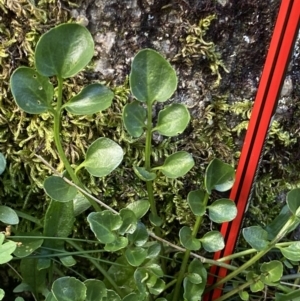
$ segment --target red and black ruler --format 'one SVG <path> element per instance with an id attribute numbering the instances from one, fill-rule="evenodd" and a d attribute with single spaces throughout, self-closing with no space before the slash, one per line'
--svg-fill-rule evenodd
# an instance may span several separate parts
<path id="1" fill-rule="evenodd" d="M 253 109 L 249 123 L 236 173 L 236 179 L 230 194 L 230 198 L 236 202 L 238 213 L 237 217 L 231 222 L 222 224 L 221 232 L 225 240 L 225 248 L 214 255 L 215 260 L 232 254 L 235 248 L 240 232 L 245 211 L 251 196 L 251 191 L 259 165 L 268 131 L 273 115 L 276 109 L 282 86 L 298 32 L 300 21 L 300 0 L 282 0 L 279 10 L 271 41 L 254 103 Z M 208 286 L 216 283 L 227 275 L 227 269 L 215 266 L 211 266 L 210 275 L 208 279 Z M 215 300 L 222 295 L 222 286 L 205 294 L 202 300 L 209 301 Z"/>

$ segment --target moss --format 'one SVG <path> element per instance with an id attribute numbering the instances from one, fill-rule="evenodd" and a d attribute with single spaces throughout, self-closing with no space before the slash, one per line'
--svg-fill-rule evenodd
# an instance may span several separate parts
<path id="1" fill-rule="evenodd" d="M 183 26 L 185 26 L 186 36 L 180 39 L 181 45 L 181 49 L 179 53 L 175 56 L 173 60 L 174 62 L 179 61 L 191 66 L 195 65 L 196 61 L 198 66 L 198 64 L 208 65 L 211 71 L 211 74 L 217 76 L 217 79 L 215 80 L 214 87 L 218 87 L 222 78 L 220 72 L 220 68 L 227 72 L 228 72 L 222 60 L 219 52 L 217 51 L 215 43 L 210 41 L 209 42 L 205 40 L 205 36 L 212 22 L 217 17 L 214 15 L 210 15 L 205 18 L 201 19 L 198 24 L 190 24 L 188 23 Z"/>

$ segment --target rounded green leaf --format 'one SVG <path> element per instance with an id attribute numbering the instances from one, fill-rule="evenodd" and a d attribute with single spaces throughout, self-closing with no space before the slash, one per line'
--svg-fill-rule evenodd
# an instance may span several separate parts
<path id="1" fill-rule="evenodd" d="M 144 132 L 146 117 L 147 113 L 145 108 L 141 106 L 139 102 L 135 101 L 131 103 L 126 105 L 123 110 L 123 114 L 122 114 L 124 125 L 128 133 L 133 137 L 140 137 Z"/>
<path id="2" fill-rule="evenodd" d="M 185 226 L 184 226 L 180 229 L 179 234 L 180 242 L 186 249 L 195 251 L 200 249 L 201 245 L 200 241 L 194 237 L 192 235 L 192 231 L 189 227 Z"/>
<path id="3" fill-rule="evenodd" d="M 6 167 L 6 160 L 3 154 L 1 152 L 0 155 L 0 175 L 3 173 Z"/>
<path id="4" fill-rule="evenodd" d="M 137 225 L 137 227 L 133 234 L 128 234 L 128 239 L 137 246 L 142 246 L 147 242 L 149 235 L 147 230 L 144 224 L 140 222 L 138 222 Z"/>
<path id="5" fill-rule="evenodd" d="M 287 204 L 291 212 L 295 215 L 299 217 L 300 217 L 300 188 L 298 188 L 291 190 L 287 195 Z"/>
<path id="6" fill-rule="evenodd" d="M 246 291 L 239 291 L 239 297 L 242 299 L 240 300 L 247 301 L 249 300 L 249 293 Z"/>
<path id="7" fill-rule="evenodd" d="M 136 230 L 137 224 L 137 219 L 134 212 L 127 208 L 124 208 L 120 210 L 120 213 L 119 213 L 122 219 L 122 224 L 120 228 L 118 230 L 119 234 L 124 235 L 125 233 L 129 233 L 131 234 Z"/>
<path id="8" fill-rule="evenodd" d="M 164 175 L 169 178 L 177 178 L 185 175 L 194 165 L 194 160 L 192 156 L 192 155 L 187 152 L 183 151 L 180 151 L 176 153 L 171 155 L 167 158 L 162 166 L 156 167 L 151 170 L 161 170 Z"/>
<path id="9" fill-rule="evenodd" d="M 196 301 L 200 300 L 205 288 L 207 276 L 207 273 L 203 265 L 199 260 L 195 259 L 190 263 L 190 264 L 188 268 L 188 276 L 184 278 L 183 285 L 184 291 L 184 295 L 185 300 L 192 301 Z M 198 275 L 191 278 L 191 274 Z M 199 282 L 197 283 L 194 282 Z"/>
<path id="10" fill-rule="evenodd" d="M 67 202 L 72 200 L 76 197 L 77 191 L 75 187 L 70 185 L 64 181 L 61 177 L 53 176 L 49 176 L 44 182 L 44 189 L 48 196 L 50 196 L 53 200 L 61 202 Z"/>
<path id="11" fill-rule="evenodd" d="M 157 242 L 150 242 L 151 245 L 148 247 L 147 254 L 147 258 L 155 258 L 160 254 L 161 250 L 161 244 Z"/>
<path id="12" fill-rule="evenodd" d="M 133 59 L 131 71 L 129 80 L 132 93 L 137 100 L 144 102 L 153 103 L 154 101 L 163 102 L 169 99 L 177 88 L 177 79 L 175 71 L 167 60 L 154 50 L 150 49 L 143 49 Z"/>
<path id="13" fill-rule="evenodd" d="M 148 211 L 150 207 L 150 204 L 148 200 L 139 200 L 129 204 L 126 208 L 127 208 L 134 212 L 135 215 L 137 219 L 139 219 L 143 217 Z"/>
<path id="14" fill-rule="evenodd" d="M 219 231 L 211 231 L 207 233 L 206 233 L 200 240 L 204 249 L 209 252 L 216 252 L 223 249 L 225 245 L 224 243 L 224 239 L 222 235 Z"/>
<path id="15" fill-rule="evenodd" d="M 90 207 L 91 207 L 91 204 L 86 197 L 81 192 L 77 192 L 77 193 L 74 199 L 73 198 L 74 212 L 74 216 L 77 216 L 85 211 Z"/>
<path id="16" fill-rule="evenodd" d="M 112 213 L 112 212 L 108 210 L 105 210 L 101 212 L 93 212 L 88 215 L 87 219 L 90 225 L 90 227 L 93 232 L 97 238 L 100 242 L 105 244 L 114 242 L 116 240 L 116 236 L 114 232 L 120 228 L 122 224 L 122 220 L 120 216 L 120 215 Z"/>
<path id="17" fill-rule="evenodd" d="M 125 256 L 129 264 L 133 266 L 139 266 L 143 263 L 147 256 L 147 250 L 140 247 L 137 247 L 133 248 L 127 248 L 127 250 L 125 252 Z"/>
<path id="18" fill-rule="evenodd" d="M 151 213 L 149 215 L 149 219 L 151 223 L 153 226 L 160 227 L 163 223 L 163 219 L 157 215 L 155 215 Z"/>
<path id="19" fill-rule="evenodd" d="M 227 222 L 232 220 L 236 217 L 237 213 L 237 209 L 235 204 L 232 200 L 228 199 L 220 199 L 210 204 L 212 205 L 208 206 L 209 216 L 210 220 L 216 223 L 220 223 Z"/>
<path id="20" fill-rule="evenodd" d="M 193 213 L 197 216 L 202 216 L 205 214 L 206 208 L 206 199 L 205 201 L 206 196 L 206 192 L 203 190 L 197 190 L 189 192 L 187 200 L 190 207 Z"/>
<path id="21" fill-rule="evenodd" d="M 278 282 L 281 278 L 283 274 L 283 263 L 277 260 L 274 260 L 270 262 L 265 262 L 261 265 L 260 269 L 262 273 L 261 278 L 261 279 L 264 283 L 268 285 L 272 285 L 274 283 Z"/>
<path id="22" fill-rule="evenodd" d="M 52 288 L 51 290 L 55 298 L 60 301 L 84 301 L 86 297 L 86 286 L 80 281 L 73 277 L 61 277 L 53 282 Z"/>
<path id="23" fill-rule="evenodd" d="M 64 106 L 70 113 L 77 115 L 88 115 L 96 113 L 102 111 L 106 109 L 111 105 L 114 95 L 114 93 L 107 87 L 103 85 L 95 83 L 87 86 L 77 95 L 69 100 Z"/>
<path id="24" fill-rule="evenodd" d="M 107 290 L 104 284 L 101 280 L 91 279 L 87 279 L 89 280 L 84 281 L 84 285 L 85 285 L 87 290 L 86 293 L 86 301 L 95 301 L 103 299 L 101 298 L 107 296 Z"/>
<path id="25" fill-rule="evenodd" d="M 211 191 L 214 189 L 221 192 L 229 190 L 232 186 L 234 182 L 235 173 L 234 168 L 230 165 L 226 163 L 225 163 L 218 159 L 213 159 L 210 163 L 207 168 L 205 174 L 205 186 L 208 193 L 211 194 Z"/>
<path id="26" fill-rule="evenodd" d="M 144 167 L 140 167 L 133 165 L 133 168 L 134 172 L 138 177 L 140 179 L 143 181 L 152 181 L 156 178 L 156 174 L 152 172 L 148 172 Z"/>
<path id="27" fill-rule="evenodd" d="M 92 143 L 89 147 L 86 153 L 86 158 L 84 162 L 80 164 L 80 166 L 76 169 L 80 169 L 81 167 L 85 167 L 90 174 L 97 177 L 103 177 L 107 175 L 113 171 L 120 164 L 123 159 L 123 149 L 115 142 L 108 138 L 99 138 Z"/>
<path id="28" fill-rule="evenodd" d="M 2 233 L 0 233 L 0 264 L 3 264 L 8 262 L 13 258 L 11 255 L 15 250 L 17 246 L 17 244 L 16 243 L 12 241 L 8 241 L 3 244 L 5 237 L 6 236 Z"/>
<path id="29" fill-rule="evenodd" d="M 103 297 L 102 300 L 103 301 L 121 301 L 121 299 L 119 295 L 113 290 L 108 289 L 107 292 L 107 297 Z"/>
<path id="30" fill-rule="evenodd" d="M 86 66 L 90 61 L 94 54 L 94 44 L 93 39 L 89 31 L 84 27 L 78 24 L 68 24 L 63 24 L 56 27 L 43 34 L 37 44 L 35 52 L 35 64 L 39 73 L 45 76 L 57 76 L 63 78 L 68 78 L 74 76 Z"/>
<path id="31" fill-rule="evenodd" d="M 259 279 L 257 280 L 253 283 L 250 286 L 250 288 L 251 292 L 257 292 L 262 291 L 265 287 L 264 283 Z"/>
<path id="32" fill-rule="evenodd" d="M 160 111 L 158 115 L 158 121 L 156 126 L 153 130 L 153 131 L 157 131 L 159 134 L 170 137 L 175 136 L 182 133 L 186 128 L 190 120 L 190 115 L 188 110 L 185 105 L 181 104 L 171 104 L 171 105 Z"/>
<path id="33" fill-rule="evenodd" d="M 27 256 L 31 254 L 36 250 L 42 245 L 44 240 L 37 237 L 36 238 L 32 237 L 33 238 L 18 238 L 18 242 L 22 243 L 20 244 L 18 244 L 18 246 L 14 252 L 14 255 L 17 257 L 22 258 Z M 42 235 L 41 233 L 37 233 L 35 232 L 31 233 L 25 232 L 27 233 L 18 233 L 18 236 L 40 236 Z"/>
<path id="34" fill-rule="evenodd" d="M 17 104 L 21 109 L 27 113 L 34 114 L 39 114 L 47 111 L 51 107 L 51 103 L 53 99 L 54 92 L 53 87 L 48 78 L 41 75 L 33 69 L 25 67 L 20 67 L 14 71 L 12 75 L 10 80 L 11 90 L 14 98 Z"/>
<path id="35" fill-rule="evenodd" d="M 104 248 L 104 250 L 111 252 L 115 252 L 122 249 L 126 248 L 128 244 L 128 239 L 125 237 L 117 237 L 116 240 L 111 243 L 107 243 Z"/>
<path id="36" fill-rule="evenodd" d="M 299 241 L 297 242 L 293 242 L 292 244 L 285 248 L 279 247 L 281 248 L 279 248 L 284 257 L 292 261 L 300 261 L 300 243 Z"/>
<path id="37" fill-rule="evenodd" d="M 269 244 L 267 231 L 266 231 L 259 226 L 250 226 L 252 227 L 244 228 L 242 232 L 244 238 L 250 246 L 258 251 L 260 251 L 266 248 Z"/>
<path id="38" fill-rule="evenodd" d="M 8 225 L 14 225 L 19 223 L 19 218 L 15 211 L 9 207 L 8 206 L 0 205 L 0 221 L 5 224 Z"/>

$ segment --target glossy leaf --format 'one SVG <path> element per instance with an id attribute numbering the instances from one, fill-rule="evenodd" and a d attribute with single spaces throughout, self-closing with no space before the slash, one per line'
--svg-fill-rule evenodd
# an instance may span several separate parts
<path id="1" fill-rule="evenodd" d="M 220 199 L 213 202 L 209 207 L 208 205 L 209 216 L 210 220 L 216 223 L 221 223 L 231 221 L 236 217 L 237 213 L 237 209 L 235 204 L 232 200 L 228 199 Z"/>
<path id="2" fill-rule="evenodd" d="M 287 195 L 287 204 L 291 212 L 298 217 L 300 217 L 300 188 L 298 188 L 291 190 Z"/>
<path id="3" fill-rule="evenodd" d="M 189 192 L 187 200 L 190 207 L 193 213 L 197 216 L 202 216 L 205 214 L 206 208 L 206 203 L 205 199 L 206 197 L 206 193 L 204 190 L 198 189 L 200 190 L 197 190 Z"/>
<path id="4" fill-rule="evenodd" d="M 85 167 L 90 174 L 97 177 L 103 177 L 107 175 L 117 168 L 123 159 L 123 149 L 116 143 L 110 139 L 102 137 L 104 138 L 99 138 L 92 143 L 89 147 L 86 153 L 86 158 L 84 162 L 80 164 L 77 170 L 81 168 L 81 167 Z"/>
<path id="5" fill-rule="evenodd" d="M 121 301 L 121 300 L 120 296 L 114 291 L 109 289 L 107 291 L 107 296 L 102 298 L 102 301 Z"/>
<path id="6" fill-rule="evenodd" d="M 74 215 L 77 216 L 86 211 L 91 205 L 87 198 L 80 192 L 78 191 L 74 199 L 73 198 L 74 211 Z"/>
<path id="7" fill-rule="evenodd" d="M 72 200 L 76 197 L 77 191 L 75 187 L 70 185 L 64 181 L 61 177 L 53 176 L 49 176 L 44 182 L 44 189 L 48 196 L 50 196 L 53 200 L 61 202 L 67 202 Z"/>
<path id="8" fill-rule="evenodd" d="M 72 23 L 67 24 L 62 24 L 54 28 L 43 34 L 37 44 L 35 52 L 35 65 L 39 73 L 47 77 L 56 76 L 63 78 L 68 78 L 74 76 L 84 68 L 90 61 L 94 54 L 94 44 L 93 39 L 89 31 L 84 27 L 78 24 Z"/>
<path id="9" fill-rule="evenodd" d="M 134 277 L 136 285 L 140 293 L 141 294 L 145 296 L 147 292 L 147 289 L 146 282 L 149 278 L 150 275 L 146 269 L 142 267 L 143 268 L 137 268 L 134 273 Z"/>
<path id="10" fill-rule="evenodd" d="M 194 160 L 192 156 L 192 155 L 187 152 L 183 151 L 179 151 L 179 152 L 173 154 L 168 157 L 167 158 L 162 166 L 156 167 L 151 170 L 161 170 L 164 175 L 169 178 L 177 178 L 185 175 L 194 165 Z"/>
<path id="11" fill-rule="evenodd" d="M 209 252 L 216 252 L 223 249 L 225 245 L 224 243 L 224 239 L 222 235 L 219 231 L 209 231 L 211 232 L 207 232 L 200 240 L 204 249 Z"/>
<path id="12" fill-rule="evenodd" d="M 46 287 L 46 280 L 47 270 L 44 269 L 39 271 L 37 267 L 38 259 L 30 258 L 23 258 L 20 263 L 20 271 L 23 279 L 22 280 L 23 283 L 26 283 L 29 289 L 33 294 L 37 296 L 41 292 L 45 291 Z"/>
<path id="13" fill-rule="evenodd" d="M 276 260 L 274 260 L 270 262 L 265 262 L 261 265 L 260 269 L 262 273 L 261 278 L 261 279 L 265 284 L 270 285 L 274 284 L 280 280 L 283 274 L 283 265 L 280 261 Z"/>
<path id="14" fill-rule="evenodd" d="M 21 258 L 26 257 L 33 253 L 36 250 L 42 245 L 44 240 L 37 237 L 38 238 L 33 238 L 18 238 L 18 243 L 20 243 L 16 249 L 13 254 L 17 257 Z M 18 233 L 18 236 L 40 236 L 42 235 L 41 233 L 31 232 L 33 233 L 27 232 L 25 233 Z"/>
<path id="15" fill-rule="evenodd" d="M 253 283 L 251 283 L 250 288 L 251 292 L 256 292 L 263 291 L 263 290 L 265 287 L 264 283 L 259 279 Z"/>
<path id="16" fill-rule="evenodd" d="M 144 102 L 153 103 L 154 101 L 163 102 L 169 99 L 177 88 L 177 79 L 175 71 L 169 63 L 157 52 L 151 49 L 143 49 L 133 59 L 131 71 L 129 80 L 132 93 L 137 100 Z"/>
<path id="17" fill-rule="evenodd" d="M 213 159 L 210 163 L 207 168 L 205 174 L 205 186 L 208 193 L 211 194 L 211 191 L 214 189 L 221 192 L 229 190 L 232 186 L 234 182 L 235 173 L 234 168 L 230 165 L 225 163 L 218 159 Z"/>
<path id="18" fill-rule="evenodd" d="M 55 298 L 60 301 L 84 301 L 86 297 L 86 292 L 87 288 L 86 287 L 82 282 L 77 279 L 73 277 L 62 277 L 57 279 L 53 282 L 51 291 Z"/>
<path id="19" fill-rule="evenodd" d="M 59 202 L 51 200 L 45 215 L 44 222 L 44 231 L 43 235 L 51 237 L 67 237 L 71 234 L 74 229 L 74 209 L 72 201 L 68 202 Z M 42 249 L 41 252 L 44 257 L 38 259 L 37 265 L 37 269 L 46 269 L 50 267 L 51 263 L 51 259 L 45 256 L 53 252 L 48 249 L 53 249 L 64 250 L 64 240 L 44 240 L 43 246 L 46 249 Z"/>
<path id="20" fill-rule="evenodd" d="M 5 295 L 5 291 L 4 290 L 0 288 L 0 300 L 4 300 L 3 299 Z"/>
<path id="21" fill-rule="evenodd" d="M 39 114 L 47 111 L 51 107 L 51 103 L 53 100 L 54 90 L 52 85 L 49 80 L 49 78 L 41 75 L 33 69 L 25 67 L 20 67 L 14 71 L 12 75 L 10 80 L 11 90 L 14 98 L 17 104 L 21 109 L 27 113 L 34 114 Z"/>
<path id="22" fill-rule="evenodd" d="M 3 264 L 8 262 L 13 258 L 11 255 L 15 250 L 17 246 L 17 245 L 15 242 L 11 241 L 4 242 L 5 236 L 3 233 L 0 233 L 0 264 Z"/>
<path id="23" fill-rule="evenodd" d="M 75 265 L 77 263 L 73 256 L 69 255 L 65 255 L 67 256 L 60 256 L 59 259 L 64 266 L 67 267 L 71 267 Z"/>
<path id="24" fill-rule="evenodd" d="M 153 226 L 160 227 L 163 223 L 163 219 L 157 215 L 153 215 L 152 212 L 149 215 L 149 220 Z"/>
<path id="25" fill-rule="evenodd" d="M 102 299 L 102 297 L 106 297 L 107 295 L 107 290 L 104 284 L 101 280 L 91 279 L 89 279 L 83 282 L 86 287 L 86 297 L 85 301 L 101 301 Z"/>
<path id="26" fill-rule="evenodd" d="M 123 119 L 124 125 L 128 133 L 133 137 L 139 137 L 144 133 L 145 127 L 145 123 L 147 114 L 146 109 L 137 101 L 135 101 L 131 103 L 126 105 L 125 106 L 123 110 Z"/>
<path id="27" fill-rule="evenodd" d="M 150 172 L 145 169 L 144 167 L 140 167 L 133 165 L 133 168 L 134 172 L 138 177 L 140 179 L 143 181 L 152 181 L 156 178 L 156 174 L 154 172 Z"/>
<path id="28" fill-rule="evenodd" d="M 179 234 L 180 242 L 186 249 L 195 251 L 200 249 L 201 245 L 200 241 L 194 237 L 192 235 L 192 231 L 189 227 L 185 226 L 184 226 L 180 229 Z"/>
<path id="29" fill-rule="evenodd" d="M 114 231 L 118 230 L 121 226 L 122 225 L 122 221 L 121 217 L 117 214 L 115 214 L 108 210 L 105 210 L 101 212 L 93 212 L 88 215 L 87 219 L 90 225 L 90 227 L 93 232 L 97 238 L 100 242 L 105 244 L 114 242 L 116 238 Z"/>
<path id="30" fill-rule="evenodd" d="M 160 265 L 154 262 L 154 261 L 151 261 L 147 262 L 144 266 L 147 270 L 153 274 L 158 277 L 163 277 L 164 275 L 164 273 Z"/>
<path id="31" fill-rule="evenodd" d="M 119 250 L 124 249 L 128 244 L 128 239 L 125 237 L 117 237 L 113 242 L 109 243 L 106 244 L 104 248 L 107 251 L 111 252 L 115 252 Z"/>
<path id="32" fill-rule="evenodd" d="M 160 134 L 165 136 L 172 137 L 182 133 L 186 128 L 190 120 L 190 115 L 188 110 L 185 105 L 181 104 L 171 104 L 159 112 L 158 117 L 158 121 L 156 127 L 152 130 L 157 132 Z"/>
<path id="33" fill-rule="evenodd" d="M 134 212 L 127 208 L 124 208 L 120 210 L 120 213 L 119 213 L 122 219 L 122 224 L 118 231 L 121 235 L 125 235 L 123 234 L 128 233 L 132 234 L 136 229 L 137 225 L 137 219 L 134 213 Z"/>
<path id="34" fill-rule="evenodd" d="M 300 242 L 294 242 L 287 247 L 281 247 L 279 248 L 283 256 L 288 259 L 292 261 L 300 261 Z"/>
<path id="35" fill-rule="evenodd" d="M 121 256 L 119 257 L 118 257 L 114 264 L 110 265 L 109 270 L 108 268 L 108 273 L 113 280 L 119 287 L 123 294 L 124 295 L 128 294 L 133 291 L 136 287 L 135 281 L 133 276 L 135 269 L 135 268 L 129 265 L 125 257 L 126 256 Z M 105 279 L 104 282 L 107 288 L 111 288 L 111 284 Z"/>
<path id="36" fill-rule="evenodd" d="M 141 265 L 143 263 L 147 256 L 147 250 L 143 248 L 139 247 L 134 247 L 136 248 L 127 248 L 125 252 L 125 256 L 129 264 L 136 267 Z"/>
<path id="37" fill-rule="evenodd" d="M 6 160 L 3 154 L 1 152 L 0 155 L 0 175 L 3 173 L 6 167 Z"/>
<path id="38" fill-rule="evenodd" d="M 272 240 L 276 237 L 279 232 L 283 227 L 291 216 L 291 213 L 287 205 L 285 205 L 281 210 L 279 214 L 273 219 L 271 223 L 267 225 L 265 229 L 268 233 L 268 240 Z"/>
<path id="39" fill-rule="evenodd" d="M 137 227 L 133 234 L 128 234 L 128 239 L 137 246 L 142 246 L 147 242 L 149 235 L 147 230 L 144 224 L 140 222 L 138 222 L 137 225 Z"/>
<path id="40" fill-rule="evenodd" d="M 184 293 L 183 297 L 188 301 L 196 301 L 200 300 L 205 288 L 207 276 L 207 272 L 203 265 L 199 260 L 195 259 L 193 259 L 189 265 L 188 270 L 188 274 L 184 279 L 183 283 Z"/>
<path id="41" fill-rule="evenodd" d="M 267 239 L 268 239 L 268 233 L 263 229 L 259 226 L 250 226 L 252 227 L 244 228 L 242 232 L 244 238 L 250 246 L 258 251 L 260 251 L 264 249 L 268 246 L 269 242 Z"/>
<path id="42" fill-rule="evenodd" d="M 15 225 L 19 223 L 19 218 L 17 214 L 14 210 L 7 206 L 1 205 L 0 206 L 0 221 L 5 224 L 8 225 Z"/>
<path id="43" fill-rule="evenodd" d="M 147 258 L 155 258 L 160 254 L 161 248 L 161 244 L 157 242 L 151 242 L 151 245 L 148 247 L 147 252 Z"/>
<path id="44" fill-rule="evenodd" d="M 139 219 L 143 217 L 148 211 L 150 207 L 150 204 L 148 200 L 139 200 L 131 203 L 125 208 L 127 208 L 134 212 L 135 215 L 137 219 Z"/>
<path id="45" fill-rule="evenodd" d="M 154 285 L 150 284 L 149 286 L 148 284 L 149 293 L 153 295 L 158 295 L 162 293 L 164 291 L 165 287 L 165 283 L 162 279 L 158 278 L 157 280 L 156 278 L 156 281 Z"/>
<path id="46" fill-rule="evenodd" d="M 249 293 L 246 291 L 239 291 L 239 297 L 242 299 L 240 300 L 247 301 L 249 300 Z"/>
<path id="47" fill-rule="evenodd" d="M 112 101 L 115 94 L 107 87 L 101 84 L 95 83 L 96 84 L 91 84 L 85 87 L 80 93 L 69 100 L 63 107 L 68 111 L 73 114 L 78 115 L 88 115 L 96 113 L 104 110 L 111 106 Z"/>
<path id="48" fill-rule="evenodd" d="M 130 293 L 130 294 L 126 296 L 121 300 L 124 301 L 137 301 L 144 300 L 140 297 L 142 296 L 136 293 Z"/>
<path id="49" fill-rule="evenodd" d="M 275 294 L 275 301 L 300 301 L 300 290 L 296 290 L 286 294 L 278 293 Z"/>

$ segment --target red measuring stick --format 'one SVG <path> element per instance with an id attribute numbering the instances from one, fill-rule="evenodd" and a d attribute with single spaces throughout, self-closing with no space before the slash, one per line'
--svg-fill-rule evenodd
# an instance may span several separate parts
<path id="1" fill-rule="evenodd" d="M 246 135 L 237 169 L 235 182 L 230 194 L 230 198 L 236 202 L 238 212 L 237 216 L 232 222 L 223 224 L 221 228 L 221 232 L 224 237 L 225 243 L 225 248 L 215 254 L 214 260 L 233 254 L 240 231 L 245 211 L 251 196 L 251 191 L 259 165 L 265 141 L 271 121 L 273 115 L 275 111 L 288 64 L 292 52 L 299 28 L 300 20 L 300 0 L 282 0 L 276 22 L 262 75 L 260 81 Z M 208 278 L 208 286 L 218 282 L 221 279 L 225 277 L 227 273 L 227 269 L 216 266 L 212 266 L 210 270 L 210 275 Z M 222 295 L 222 284 L 221 286 L 207 292 L 202 300 L 211 301 L 216 299 Z"/>

